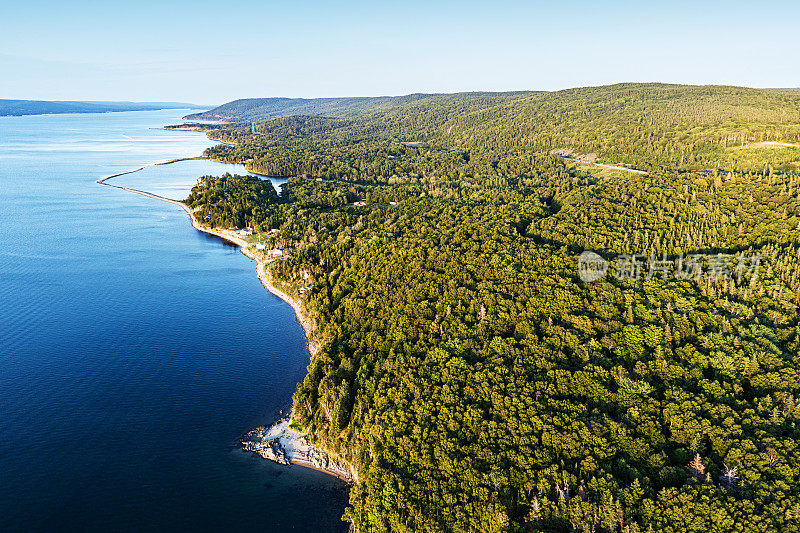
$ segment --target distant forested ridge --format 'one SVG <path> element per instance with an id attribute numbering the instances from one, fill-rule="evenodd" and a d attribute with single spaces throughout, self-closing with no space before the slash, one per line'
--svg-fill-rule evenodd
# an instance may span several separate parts
<path id="1" fill-rule="evenodd" d="M 304 99 L 300 98 L 257 98 L 236 100 L 202 113 L 187 115 L 185 119 L 196 119 L 238 121 L 253 121 L 258 122 L 282 116 L 302 115 L 336 117 L 351 116 L 372 111 L 401 107 L 414 102 L 428 100 L 439 95 L 417 93 L 403 96 L 323 98 Z M 463 93 L 469 95 L 494 95 L 500 97 L 511 93 Z"/>
<path id="2" fill-rule="evenodd" d="M 433 95 L 397 106 L 346 116 L 290 116 L 216 129 L 208 135 L 232 143 L 207 149 L 210 158 L 246 163 L 253 172 L 291 177 L 279 196 L 253 177 L 202 178 L 187 201 L 202 219 L 223 227 L 254 227 L 265 241 L 292 254 L 268 265 L 275 283 L 302 303 L 317 325 L 314 335 L 319 348 L 294 396 L 294 420 L 317 442 L 350 461 L 359 473 L 345 516 L 361 532 L 537 531 L 636 532 L 800 531 L 800 152 L 800 96 L 797 92 L 652 84 L 622 84 L 547 93 Z M 577 264 L 586 249 L 608 262 L 608 274 L 591 283 L 582 280 Z M 604 177 L 601 168 L 561 157 L 568 153 L 643 170 Z"/>
<path id="3" fill-rule="evenodd" d="M 110 102 L 88 101 L 48 101 L 26 100 L 14 100 L 0 99 L 0 116 L 14 116 L 48 114 L 83 113 L 95 113 L 173 109 L 197 109 L 203 107 L 192 104 L 172 102 Z"/>
<path id="4" fill-rule="evenodd" d="M 599 162 L 627 164 L 645 170 L 656 167 L 684 170 L 736 169 L 791 165 L 798 161 L 797 146 L 778 146 L 766 153 L 756 144 L 770 141 L 787 145 L 800 145 L 800 92 L 717 86 L 688 86 L 657 84 L 619 84 L 546 93 L 461 93 L 431 96 L 381 110 L 374 110 L 349 117 L 319 118 L 294 116 L 264 123 L 262 137 L 248 152 L 261 157 L 259 150 L 269 148 L 262 165 L 268 168 L 275 159 L 292 159 L 308 167 L 317 163 L 311 161 L 303 163 L 298 151 L 310 145 L 307 138 L 290 144 L 287 137 L 271 136 L 277 127 L 289 134 L 324 134 L 328 140 L 342 143 L 348 148 L 363 148 L 376 141 L 425 141 L 436 151 L 489 154 L 496 159 L 517 149 L 546 152 L 568 148 L 583 154 L 596 154 Z M 276 145 L 267 145 L 271 137 Z M 226 140 L 234 140 L 234 132 Z"/>

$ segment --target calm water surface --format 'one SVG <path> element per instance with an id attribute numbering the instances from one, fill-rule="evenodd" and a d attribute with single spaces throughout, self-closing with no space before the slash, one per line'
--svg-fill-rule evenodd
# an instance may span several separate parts
<path id="1" fill-rule="evenodd" d="M 182 111 L 169 111 L 0 118 L 0 454 L 0 531 L 208 531 L 250 528 L 266 531 L 347 531 L 340 517 L 347 503 L 347 489 L 339 481 L 315 471 L 269 463 L 232 447 L 247 429 L 273 421 L 288 405 L 297 382 L 303 378 L 308 359 L 303 333 L 290 308 L 261 287 L 251 262 L 233 247 L 193 229 L 181 208 L 94 183 L 101 177 L 172 158 L 198 155 L 210 143 L 202 133 L 157 130 L 163 124 L 179 122 Z M 189 160 L 171 165 L 147 166 L 142 172 L 117 178 L 117 183 L 181 199 L 200 175 L 244 170 L 240 167 Z"/>

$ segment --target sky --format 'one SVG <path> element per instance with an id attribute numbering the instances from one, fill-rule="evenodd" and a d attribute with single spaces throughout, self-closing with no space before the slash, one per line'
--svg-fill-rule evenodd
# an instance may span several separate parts
<path id="1" fill-rule="evenodd" d="M 738 85 L 756 87 L 800 87 L 799 1 L 714 0 L 643 2 L 600 0 L 458 2 L 450 1 L 360 2 L 207 0 L 21 1 L 0 0 L 0 99 L 174 101 L 213 105 L 239 98 L 279 96 L 308 97 L 399 95 L 417 92 L 551 90 L 631 81 Z"/>

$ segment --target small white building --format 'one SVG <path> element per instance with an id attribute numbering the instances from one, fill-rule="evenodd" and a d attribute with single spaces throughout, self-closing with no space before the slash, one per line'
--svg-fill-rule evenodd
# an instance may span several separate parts
<path id="1" fill-rule="evenodd" d="M 266 246 L 266 244 L 262 242 L 260 242 L 255 244 L 255 249 L 258 250 L 265 250 Z"/>

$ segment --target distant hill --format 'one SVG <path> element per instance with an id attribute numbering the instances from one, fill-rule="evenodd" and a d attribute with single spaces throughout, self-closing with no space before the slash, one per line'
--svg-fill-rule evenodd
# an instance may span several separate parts
<path id="1" fill-rule="evenodd" d="M 237 111 L 244 101 L 232 102 L 205 114 L 228 110 L 228 120 L 260 122 L 253 137 L 251 127 L 215 131 L 218 138 L 242 148 L 218 148 L 215 157 L 233 161 L 252 160 L 249 167 L 258 173 L 313 174 L 323 169 L 331 173 L 330 158 L 344 153 L 340 145 L 358 140 L 372 143 L 414 141 L 469 155 L 472 162 L 478 152 L 523 150 L 543 152 L 585 154 L 588 158 L 604 164 L 624 163 L 638 170 L 649 171 L 662 167 L 685 170 L 724 169 L 794 168 L 798 158 L 794 144 L 800 144 L 800 91 L 785 91 L 723 86 L 693 86 L 657 83 L 624 83 L 607 86 L 578 88 L 552 92 L 472 93 L 417 95 L 385 99 L 338 99 L 327 117 L 300 115 L 296 106 L 273 107 L 274 112 L 294 115 L 267 119 L 238 115 L 254 108 Z M 378 144 L 374 145 L 378 159 L 351 167 L 349 162 L 343 161 L 340 177 L 354 175 L 378 165 L 386 169 Z M 338 152 L 333 155 L 320 139 L 327 139 L 337 145 Z M 357 100 L 369 111 L 352 113 Z M 362 146 L 353 146 L 353 157 L 361 158 Z M 260 144 L 257 154 L 245 144 Z M 296 139 L 306 139 L 305 144 L 296 144 Z"/>
<path id="2" fill-rule="evenodd" d="M 405 104 L 431 96 L 427 94 L 413 94 L 405 96 L 318 98 L 311 99 L 274 97 L 266 98 L 252 98 L 235 100 L 205 112 L 189 115 L 183 118 L 190 119 L 211 120 L 262 121 L 278 117 L 296 115 L 353 116 L 360 113 L 382 108 Z"/>
<path id="3" fill-rule="evenodd" d="M 189 115 L 183 118 L 194 120 L 250 121 L 257 122 L 285 116 L 303 115 L 335 117 L 349 117 L 372 111 L 382 111 L 405 106 L 417 102 L 464 95 L 475 98 L 484 97 L 507 96 L 521 94 L 536 94 L 532 92 L 515 92 L 513 93 L 458 93 L 451 95 L 430 94 L 418 93 L 401 96 L 320 98 L 309 99 L 299 98 L 283 98 L 279 97 L 239 99 L 225 104 L 206 112 Z"/>
<path id="4" fill-rule="evenodd" d="M 94 101 L 54 101 L 20 100 L 0 99 L 0 116 L 13 116 L 47 114 L 80 113 L 95 113 L 173 109 L 200 109 L 203 107 L 193 104 L 174 102 L 116 102 Z"/>

